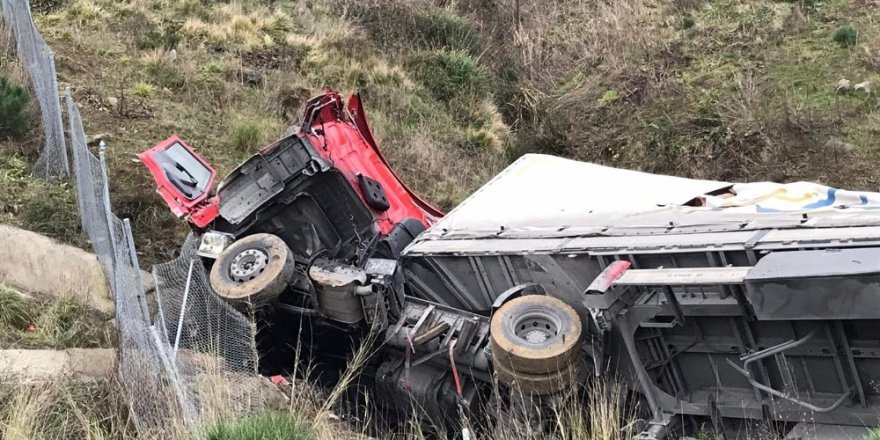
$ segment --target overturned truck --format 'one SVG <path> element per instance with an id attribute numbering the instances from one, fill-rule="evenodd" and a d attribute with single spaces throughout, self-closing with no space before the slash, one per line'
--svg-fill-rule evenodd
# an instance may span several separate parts
<path id="1" fill-rule="evenodd" d="M 638 395 L 647 420 L 639 437 L 659 439 L 686 429 L 687 420 L 707 420 L 718 434 L 733 436 L 743 421 L 802 422 L 865 426 L 880 426 L 880 205 L 880 194 L 839 190 L 810 183 L 726 183 L 647 174 L 541 155 L 524 155 L 447 215 L 421 200 L 400 181 L 379 153 L 357 94 L 347 101 L 331 90 L 307 103 L 299 129 L 245 161 L 212 192 L 216 172 L 179 138 L 173 137 L 140 155 L 175 214 L 187 220 L 201 237 L 200 252 L 216 295 L 260 317 L 261 371 L 272 375 L 290 367 L 295 346 L 331 365 L 345 363 L 348 343 L 370 343 L 369 334 L 382 334 L 364 373 L 374 401 L 390 412 L 407 418 L 414 411 L 431 420 L 447 420 L 501 394 L 490 391 L 496 386 L 533 396 L 553 396 L 595 376 L 619 377 Z"/>

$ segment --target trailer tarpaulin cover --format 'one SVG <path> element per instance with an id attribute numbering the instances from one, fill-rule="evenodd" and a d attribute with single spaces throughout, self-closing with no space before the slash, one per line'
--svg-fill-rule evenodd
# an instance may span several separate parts
<path id="1" fill-rule="evenodd" d="M 808 213 L 819 220 L 877 223 L 880 219 L 880 194 L 840 190 L 817 184 L 804 182 L 785 184 L 766 182 L 741 184 L 667 176 L 614 168 L 544 155 L 529 154 L 522 157 L 481 188 L 420 237 L 422 241 L 448 238 L 533 237 L 589 235 L 638 230 L 647 234 L 649 230 L 688 225 L 712 230 L 729 229 L 779 228 L 824 225 L 804 223 L 802 215 Z"/>

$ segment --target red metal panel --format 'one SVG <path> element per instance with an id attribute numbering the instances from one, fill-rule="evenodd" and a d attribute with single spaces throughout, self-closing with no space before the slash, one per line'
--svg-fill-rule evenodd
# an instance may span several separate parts
<path id="1" fill-rule="evenodd" d="M 356 179 L 359 173 L 380 182 L 391 206 L 385 212 L 370 208 L 377 221 L 377 225 L 383 234 L 389 233 L 396 224 L 407 218 L 415 218 L 428 227 L 442 217 L 443 213 L 420 199 L 408 188 L 404 185 L 381 155 L 370 134 L 359 98 L 355 95 L 350 99 L 348 109 L 342 106 L 342 99 L 337 92 L 328 89 L 326 94 L 311 101 L 312 105 L 306 110 L 306 119 L 307 125 L 303 127 L 302 135 L 306 136 L 322 157 L 330 161 L 334 167 L 340 170 L 362 199 L 366 200 Z M 354 117 L 348 112 L 353 109 Z"/>
<path id="2" fill-rule="evenodd" d="M 218 216 L 218 201 L 214 198 L 209 199 L 209 193 L 216 179 L 216 172 L 211 166 L 177 135 L 173 135 L 148 150 L 136 155 L 149 170 L 157 184 L 157 191 L 176 216 L 190 220 L 198 227 L 205 227 Z M 154 158 L 155 154 L 166 150 L 175 144 L 179 144 L 211 172 L 211 177 L 206 190 L 202 195 L 193 199 L 188 199 L 172 184 L 159 164 Z"/>

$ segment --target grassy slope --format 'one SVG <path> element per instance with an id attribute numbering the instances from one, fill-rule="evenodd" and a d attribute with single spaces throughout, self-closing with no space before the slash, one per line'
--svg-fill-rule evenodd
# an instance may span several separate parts
<path id="1" fill-rule="evenodd" d="M 224 174 L 263 145 L 282 135 L 297 115 L 304 99 L 328 85 L 343 91 L 362 90 L 376 135 L 391 160 L 417 190 L 448 209 L 500 168 L 499 152 L 504 146 L 508 132 L 484 90 L 476 90 L 468 84 L 448 85 L 444 99 L 455 99 L 479 120 L 474 123 L 446 108 L 423 84 L 413 81 L 406 70 L 385 58 L 361 29 L 342 18 L 329 2 L 316 2 L 307 7 L 297 2 L 216 3 L 193 1 L 141 1 L 123 2 L 78 0 L 36 17 L 37 24 L 55 53 L 61 82 L 73 88 L 89 134 L 109 134 L 109 156 L 114 208 L 120 217 L 132 217 L 140 249 L 148 263 L 167 257 L 185 231 L 153 193 L 154 186 L 143 167 L 133 161 L 134 155 L 175 132 L 185 138 Z M 254 85 L 242 80 L 250 70 L 260 73 L 261 81 Z M 16 209 L 6 207 L 11 218 L 23 217 Z M 476 67 L 467 55 L 460 58 Z"/>
<path id="2" fill-rule="evenodd" d="M 877 94 L 835 94 L 837 80 L 869 81 L 880 90 L 880 32 L 871 2 L 838 0 L 796 2 L 740 0 L 622 0 L 608 3 L 575 1 L 555 3 L 522 0 L 517 14 L 513 0 L 493 2 L 402 2 L 394 0 L 253 1 L 247 2 L 69 0 L 35 19 L 55 52 L 61 81 L 72 86 L 90 134 L 107 133 L 115 209 L 120 216 L 132 217 L 145 262 L 158 261 L 172 252 L 186 228 L 168 214 L 145 170 L 132 156 L 172 133 L 181 134 L 224 173 L 292 124 L 304 98 L 325 87 L 363 91 L 373 127 L 386 155 L 409 183 L 441 207 L 450 208 L 516 156 L 526 152 L 546 152 L 625 167 L 697 177 L 736 180 L 815 180 L 835 185 L 876 190 L 880 171 L 871 165 L 877 158 Z M 24 161 L 8 153 L 33 153 L 37 145 L 8 143 L 0 167 L 5 192 L 0 198 L 3 218 L 83 245 L 83 239 L 70 233 L 73 194 L 68 186 L 48 186 L 28 180 Z M 842 47 L 831 40 L 836 29 L 850 23 L 859 31 L 855 46 Z M 241 73 L 252 70 L 262 75 L 258 84 L 248 86 Z"/>
<path id="3" fill-rule="evenodd" d="M 517 13 L 514 0 L 437 2 L 385 0 L 250 1 L 245 4 L 189 0 L 155 1 L 69 0 L 35 19 L 56 54 L 61 82 L 71 85 L 82 110 L 88 134 L 109 133 L 112 188 L 116 213 L 132 218 L 144 262 L 163 260 L 177 245 L 185 229 L 162 205 L 144 168 L 132 161 L 134 154 L 177 132 L 225 172 L 267 142 L 283 133 L 306 97 L 329 85 L 343 91 L 358 89 L 364 92 L 370 118 L 383 150 L 408 182 L 439 205 L 448 209 L 520 153 L 545 152 L 631 168 L 705 178 L 740 180 L 817 180 L 829 184 L 876 190 L 880 177 L 877 142 L 880 123 L 876 91 L 880 89 L 880 30 L 873 1 L 641 0 L 547 2 L 522 0 Z M 0 142 L 0 222 L 16 223 L 82 245 L 71 186 L 36 182 L 27 177 L 27 166 L 40 142 Z M 836 94 L 835 85 L 844 77 L 854 83 L 870 80 L 876 93 Z M 855 46 L 842 47 L 832 40 L 836 30 L 849 23 L 859 31 Z M 241 71 L 251 69 L 262 74 L 262 83 L 251 87 L 241 80 Z M 8 57 L 1 57 L 0 73 L 14 72 Z"/>

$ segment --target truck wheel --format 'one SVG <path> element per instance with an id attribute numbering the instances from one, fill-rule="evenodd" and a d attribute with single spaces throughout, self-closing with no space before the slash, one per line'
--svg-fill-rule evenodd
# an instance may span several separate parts
<path id="1" fill-rule="evenodd" d="M 490 329 L 493 365 L 501 366 L 513 372 L 529 374 L 542 374 L 555 372 L 566 368 L 576 360 L 580 351 L 582 328 L 579 316 L 571 306 L 554 297 L 542 295 L 527 295 L 512 300 L 500 307 L 492 317 Z"/>
<path id="2" fill-rule="evenodd" d="M 240 306 L 250 303 L 257 307 L 270 303 L 285 289 L 294 272 L 294 263 L 292 253 L 284 242 L 276 235 L 260 233 L 245 237 L 235 242 L 223 251 L 211 269 L 210 284 L 216 294 L 233 305 Z"/>
<path id="3" fill-rule="evenodd" d="M 495 364 L 494 369 L 499 381 L 503 384 L 527 394 L 544 395 L 564 390 L 571 390 L 573 385 L 577 382 L 580 369 L 580 362 L 575 361 L 570 363 L 562 368 L 553 372 L 540 374 L 532 374 L 513 371 L 501 364 Z"/>

